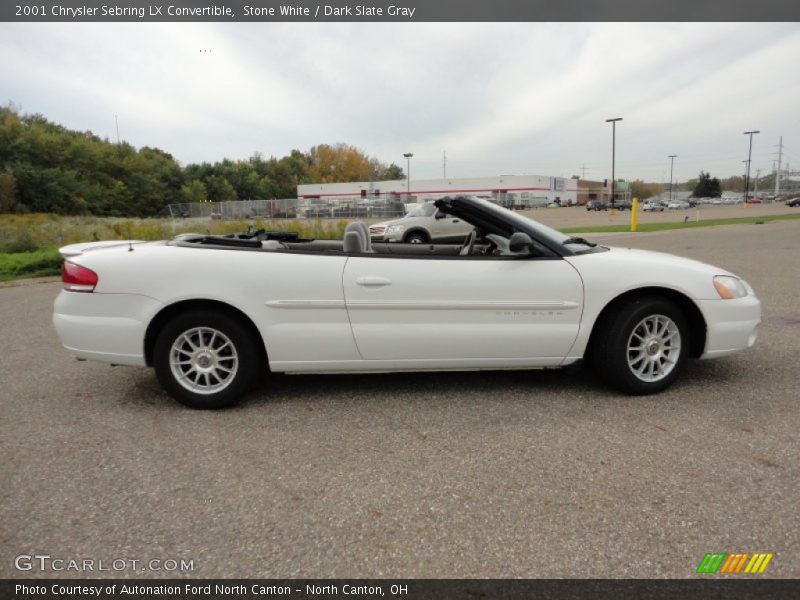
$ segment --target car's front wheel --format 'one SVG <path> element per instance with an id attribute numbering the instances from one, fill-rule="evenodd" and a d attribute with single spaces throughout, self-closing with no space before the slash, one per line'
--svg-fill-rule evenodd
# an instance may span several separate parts
<path id="1" fill-rule="evenodd" d="M 632 299 L 615 307 L 603 317 L 593 337 L 589 358 L 602 379 L 611 386 L 626 393 L 637 395 L 656 393 L 669 387 L 677 377 L 685 361 L 689 348 L 689 332 L 686 319 L 681 310 L 672 302 L 665 298 L 655 297 L 643 297 Z"/>
<path id="2" fill-rule="evenodd" d="M 405 243 L 420 244 L 428 243 L 429 239 L 428 235 L 424 232 L 420 231 L 415 231 L 408 234 L 405 239 Z"/>
<path id="3" fill-rule="evenodd" d="M 167 324 L 157 338 L 154 350 L 154 364 L 157 377 L 161 384 L 171 396 L 186 406 L 198 409 L 218 409 L 228 407 L 236 403 L 251 386 L 263 365 L 259 365 L 261 354 L 256 338 L 242 321 L 228 314 L 203 310 L 196 310 L 181 314 Z"/>

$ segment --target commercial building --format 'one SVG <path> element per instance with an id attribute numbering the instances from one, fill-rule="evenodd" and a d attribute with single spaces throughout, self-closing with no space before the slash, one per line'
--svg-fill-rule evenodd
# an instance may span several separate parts
<path id="1" fill-rule="evenodd" d="M 297 185 L 297 196 L 300 200 L 332 203 L 354 200 L 420 202 L 449 195 L 468 194 L 486 198 L 504 206 L 519 208 L 532 208 L 557 202 L 564 206 L 577 204 L 579 200 L 579 181 L 575 179 L 534 175 L 526 176 L 504 175 L 495 177 L 432 179 L 393 180 L 389 181 Z"/>

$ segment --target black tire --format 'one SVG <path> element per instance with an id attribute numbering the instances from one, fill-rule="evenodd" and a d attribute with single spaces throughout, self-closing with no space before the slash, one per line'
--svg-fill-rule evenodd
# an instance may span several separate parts
<path id="1" fill-rule="evenodd" d="M 429 237 L 427 233 L 423 231 L 412 231 L 405 236 L 404 241 L 406 243 L 414 243 L 425 244 L 429 243 Z"/>
<path id="2" fill-rule="evenodd" d="M 175 399 L 186 406 L 196 409 L 219 409 L 229 407 L 237 403 L 242 397 L 258 380 L 258 375 L 267 370 L 261 345 L 248 326 L 239 319 L 226 313 L 202 309 L 196 309 L 180 314 L 167 323 L 156 339 L 154 350 L 154 365 L 157 378 L 166 391 Z M 183 386 L 173 372 L 170 361 L 173 344 L 185 333 L 196 328 L 203 328 L 215 330 L 227 338 L 235 351 L 238 362 L 235 372 L 219 391 L 207 393 L 196 393 Z M 230 366 L 231 362 L 224 362 L 220 364 Z M 222 358 L 221 361 L 230 361 L 230 358 Z"/>
<path id="3" fill-rule="evenodd" d="M 679 375 L 690 348 L 690 334 L 685 316 L 678 306 L 668 299 L 657 296 L 642 296 L 619 304 L 602 316 L 593 333 L 592 340 L 587 357 L 594 370 L 605 383 L 616 390 L 632 395 L 645 395 L 659 392 L 669 387 Z M 645 381 L 635 374 L 628 361 L 628 343 L 634 330 L 644 319 L 655 316 L 667 317 L 677 327 L 680 347 L 671 370 L 658 381 Z"/>

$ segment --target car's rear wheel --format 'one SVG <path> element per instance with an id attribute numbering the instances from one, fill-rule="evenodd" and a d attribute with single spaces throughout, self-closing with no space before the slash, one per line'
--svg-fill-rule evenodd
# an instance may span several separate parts
<path id="1" fill-rule="evenodd" d="M 650 296 L 632 299 L 617 306 L 604 316 L 593 336 L 589 359 L 601 378 L 612 387 L 629 394 L 639 395 L 656 393 L 669 387 L 677 377 L 684 363 L 690 347 L 689 332 L 685 316 L 674 303 L 664 298 Z"/>
<path id="2" fill-rule="evenodd" d="M 218 409 L 228 407 L 238 402 L 254 382 L 259 371 L 265 365 L 259 365 L 261 354 L 257 341 L 247 326 L 238 319 L 227 314 L 203 310 L 182 313 L 167 324 L 157 338 L 154 350 L 154 364 L 157 377 L 164 388 L 171 396 L 186 406 L 199 409 Z"/>
<path id="3" fill-rule="evenodd" d="M 408 234 L 404 239 L 405 243 L 420 244 L 429 243 L 429 236 L 425 232 L 419 231 L 415 231 Z"/>

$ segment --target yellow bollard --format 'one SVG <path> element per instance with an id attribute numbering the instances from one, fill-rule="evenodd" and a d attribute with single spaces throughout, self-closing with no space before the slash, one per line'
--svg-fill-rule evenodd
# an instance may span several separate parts
<path id="1" fill-rule="evenodd" d="M 637 232 L 637 220 L 638 202 L 638 198 L 632 198 L 631 211 L 630 232 Z"/>

